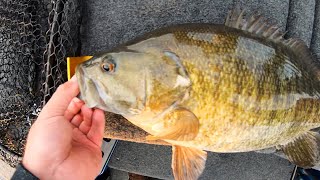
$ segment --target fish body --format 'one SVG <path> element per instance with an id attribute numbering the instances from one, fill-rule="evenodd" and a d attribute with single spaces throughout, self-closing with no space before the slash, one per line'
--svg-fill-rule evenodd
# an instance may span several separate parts
<path id="1" fill-rule="evenodd" d="M 252 36 L 225 26 L 195 24 L 175 27 L 161 35 L 127 47 L 134 50 L 152 47 L 152 43 L 164 45 L 163 49 L 174 53 L 178 56 L 190 79 L 181 81 L 190 81 L 190 89 L 186 89 L 187 97 L 173 106 L 182 106 L 194 113 L 199 121 L 199 132 L 196 138 L 191 141 L 170 142 L 176 144 L 193 147 L 216 152 L 239 152 L 262 149 L 285 143 L 294 136 L 313 128 L 320 126 L 320 90 L 319 83 L 311 72 L 298 62 L 295 53 L 278 44 L 268 42 L 264 39 L 259 39 Z M 134 117 L 133 123 L 144 129 L 151 134 L 157 134 L 163 132 L 161 123 L 145 123 L 143 114 Z M 151 92 L 149 104 L 156 104 L 168 95 L 155 92 Z M 162 90 L 158 87 L 154 87 L 155 91 Z M 175 83 L 179 83 L 178 77 Z M 169 47 L 163 44 L 170 44 Z"/>
<path id="2" fill-rule="evenodd" d="M 96 56 L 91 60 L 77 67 L 77 75 L 79 80 L 81 95 L 86 104 L 91 107 L 96 107 L 122 115 L 131 122 L 149 133 L 148 139 L 161 139 L 173 145 L 173 158 L 172 165 L 176 179 L 193 179 L 198 177 L 203 170 L 206 157 L 206 151 L 221 152 L 242 152 L 253 151 L 276 147 L 284 152 L 290 161 L 304 167 L 309 167 L 318 164 L 318 148 L 319 134 L 309 131 L 320 126 L 320 91 L 319 70 L 307 48 L 299 41 L 291 39 L 284 40 L 281 33 L 276 30 L 264 25 L 264 21 L 255 17 L 242 23 L 243 18 L 241 13 L 232 12 L 228 17 L 225 25 L 201 24 L 185 24 L 157 30 L 137 39 L 127 43 L 114 50 Z M 296 155 L 303 152 L 306 156 Z M 296 146 L 300 146 L 297 151 Z"/>

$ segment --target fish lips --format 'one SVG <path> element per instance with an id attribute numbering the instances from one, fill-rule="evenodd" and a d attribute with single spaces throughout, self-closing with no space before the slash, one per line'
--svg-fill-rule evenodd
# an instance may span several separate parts
<path id="1" fill-rule="evenodd" d="M 147 90 L 147 82 L 145 78 L 144 97 L 140 97 L 139 103 L 131 103 L 126 101 L 120 98 L 114 97 L 110 95 L 107 87 L 101 87 L 104 85 L 89 75 L 89 70 L 87 64 L 79 64 L 76 68 L 76 76 L 78 81 L 80 92 L 78 98 L 84 101 L 87 107 L 92 108 L 98 108 L 106 111 L 125 116 L 133 116 L 139 114 L 144 110 L 146 106 Z"/>
<path id="2" fill-rule="evenodd" d="M 124 112 L 117 108 L 111 105 L 112 104 L 112 100 L 111 99 L 107 102 L 106 102 L 102 99 L 100 95 L 104 93 L 102 91 L 99 87 L 97 83 L 86 74 L 86 70 L 79 64 L 76 68 L 76 75 L 77 77 L 80 90 L 80 95 L 79 93 L 78 98 L 84 101 L 87 107 L 92 108 L 98 108 L 103 110 L 106 111 L 118 114 L 125 114 Z"/>
<path id="3" fill-rule="evenodd" d="M 77 77 L 80 90 L 80 95 L 79 93 L 78 98 L 84 101 L 87 107 L 92 108 L 96 107 L 103 110 L 108 111 L 108 109 L 103 101 L 99 96 L 98 90 L 92 79 L 88 77 L 87 76 L 84 69 L 83 68 L 80 63 L 76 68 L 76 77 Z"/>

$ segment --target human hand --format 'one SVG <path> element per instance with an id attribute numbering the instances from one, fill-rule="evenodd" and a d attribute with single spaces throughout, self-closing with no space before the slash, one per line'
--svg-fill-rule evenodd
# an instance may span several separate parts
<path id="1" fill-rule="evenodd" d="M 41 179 L 94 179 L 99 173 L 102 157 L 101 149 L 105 123 L 105 119 L 103 111 L 98 109 L 91 109 L 85 106 L 84 102 L 75 97 L 79 94 L 79 89 L 76 78 L 74 76 L 71 80 L 60 86 L 49 101 L 42 110 L 38 118 L 32 126 L 29 133 L 24 156 L 22 162 L 23 166 L 36 176 Z"/>

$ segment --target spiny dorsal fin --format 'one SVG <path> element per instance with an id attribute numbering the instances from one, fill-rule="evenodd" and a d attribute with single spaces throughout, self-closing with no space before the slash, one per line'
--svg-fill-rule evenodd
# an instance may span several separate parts
<path id="1" fill-rule="evenodd" d="M 238 8 L 235 8 L 235 9 L 229 12 L 227 17 L 225 23 L 226 26 L 238 29 L 252 33 L 257 35 L 263 37 L 267 38 L 276 42 L 282 41 L 285 34 L 286 33 L 282 33 L 278 27 L 270 23 L 267 19 L 260 15 L 260 14 L 256 13 L 252 15 L 248 18 L 244 18 L 245 11 Z"/>
<path id="2" fill-rule="evenodd" d="M 257 13 L 255 13 L 248 18 L 244 18 L 245 11 L 239 9 L 241 8 L 237 7 L 235 9 L 229 12 L 225 22 L 226 26 L 242 30 L 253 34 L 259 37 L 263 37 L 273 42 L 282 44 L 293 51 L 298 57 L 300 61 L 302 61 L 306 68 L 311 71 L 318 81 L 320 81 L 320 66 L 315 61 L 311 52 L 305 43 L 301 40 L 293 38 L 285 39 L 284 38 L 285 33 L 282 33 L 279 27 L 269 22 L 269 20 Z"/>
<path id="3" fill-rule="evenodd" d="M 306 168 L 310 168 L 314 166 L 319 165 L 320 159 L 320 154 L 319 150 L 320 146 L 320 136 L 318 133 L 310 131 L 306 133 L 301 135 L 290 142 L 284 145 L 280 146 L 282 150 L 287 157 L 289 161 L 295 164 L 300 167 Z"/>

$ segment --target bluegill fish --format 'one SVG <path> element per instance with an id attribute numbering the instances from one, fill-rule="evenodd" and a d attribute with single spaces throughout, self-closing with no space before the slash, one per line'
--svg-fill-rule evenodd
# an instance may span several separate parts
<path id="1" fill-rule="evenodd" d="M 310 130 L 320 127 L 320 69 L 304 42 L 294 39 L 284 39 L 278 28 L 268 24 L 266 19 L 258 15 L 254 15 L 247 19 L 243 17 L 243 13 L 236 10 L 230 12 L 224 25 L 204 24 L 184 24 L 156 30 L 107 52 L 95 56 L 89 61 L 82 63 L 77 67 L 76 72 L 80 86 L 81 97 L 89 107 L 95 107 L 124 116 L 128 121 L 141 128 L 150 134 L 146 138 L 150 140 L 164 140 L 173 146 L 172 165 L 173 173 L 176 179 L 197 179 L 204 169 L 207 155 L 206 151 L 221 152 L 242 152 L 255 151 L 271 148 L 281 149 L 291 162 L 301 167 L 312 167 L 319 164 L 320 155 L 319 150 L 320 138 L 319 134 Z"/>

